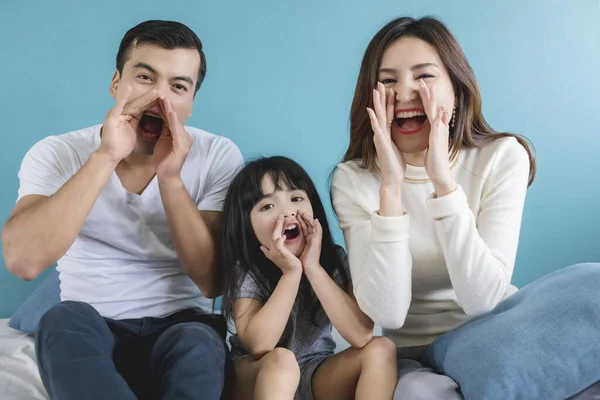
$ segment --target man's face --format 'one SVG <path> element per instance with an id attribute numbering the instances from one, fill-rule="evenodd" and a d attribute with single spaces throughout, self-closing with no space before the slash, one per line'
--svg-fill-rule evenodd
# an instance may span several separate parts
<path id="1" fill-rule="evenodd" d="M 156 89 L 158 96 L 170 99 L 179 120 L 182 124 L 191 116 L 196 84 L 201 61 L 199 52 L 195 49 L 187 49 L 181 48 L 170 50 L 154 45 L 131 46 L 129 57 L 123 67 L 122 75 L 115 71 L 110 90 L 111 96 L 115 98 L 118 90 L 122 90 L 129 85 L 132 89 L 130 100 Z M 161 133 L 165 117 L 160 112 L 157 104 L 153 101 L 140 117 L 137 132 L 138 139 L 134 151 L 140 154 L 151 155 Z"/>

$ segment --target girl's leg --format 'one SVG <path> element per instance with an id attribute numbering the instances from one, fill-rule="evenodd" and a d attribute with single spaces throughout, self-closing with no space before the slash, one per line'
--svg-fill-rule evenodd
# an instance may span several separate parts
<path id="1" fill-rule="evenodd" d="M 392 341 L 384 337 L 373 338 L 363 349 L 351 348 L 329 357 L 323 361 L 313 375 L 312 380 L 312 392 L 314 400 L 376 399 L 380 400 L 392 399 L 397 380 L 396 347 Z"/>
<path id="2" fill-rule="evenodd" d="M 234 366 L 236 374 L 234 394 L 235 400 L 269 400 L 273 399 L 284 400 L 292 400 L 297 389 L 300 375 L 299 368 L 294 355 L 291 351 L 283 348 L 276 348 L 259 360 L 255 360 L 248 356 L 243 357 L 236 361 Z"/>

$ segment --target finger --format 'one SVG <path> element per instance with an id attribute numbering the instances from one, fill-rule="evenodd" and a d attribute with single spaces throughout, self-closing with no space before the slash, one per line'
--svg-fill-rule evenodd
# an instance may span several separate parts
<path id="1" fill-rule="evenodd" d="M 284 220 L 283 215 L 279 215 L 273 232 L 272 239 L 274 242 L 278 240 L 281 236 L 282 235 L 283 223 Z"/>
<path id="2" fill-rule="evenodd" d="M 386 108 L 387 104 L 387 95 L 385 87 L 381 82 L 378 82 L 378 88 L 380 103 L 380 112 L 377 114 L 380 125 L 384 130 L 387 126 L 387 118 L 386 120 L 387 112 Z"/>
<path id="3" fill-rule="evenodd" d="M 389 94 L 387 98 L 386 111 L 386 123 L 387 125 L 388 121 L 393 121 L 394 117 L 395 98 L 395 94 L 393 90 L 394 89 L 390 89 Z"/>
<path id="4" fill-rule="evenodd" d="M 282 254 L 284 253 L 285 249 L 285 245 L 286 235 L 282 235 L 275 243 L 275 247 L 278 252 Z"/>
<path id="5" fill-rule="evenodd" d="M 314 232 L 314 221 L 312 217 L 309 214 L 305 213 L 305 218 L 307 222 L 308 233 L 312 235 Z"/>
<path id="6" fill-rule="evenodd" d="M 450 121 L 450 115 L 449 111 L 443 111 L 443 114 L 441 120 L 444 125 L 448 126 Z"/>
<path id="7" fill-rule="evenodd" d="M 301 214 L 299 214 L 299 221 L 301 226 L 302 232 L 305 237 L 308 236 L 308 227 L 303 215 Z"/>
<path id="8" fill-rule="evenodd" d="M 132 91 L 132 87 L 129 85 L 126 86 L 121 89 L 123 90 L 117 90 L 116 99 L 116 103 L 113 109 L 116 115 L 121 115 L 126 104 L 130 96 Z"/>
<path id="9" fill-rule="evenodd" d="M 158 92 L 155 90 L 151 90 L 132 100 L 127 103 L 124 108 L 123 111 L 124 114 L 135 115 L 148 108 L 157 100 L 158 96 Z"/>
<path id="10" fill-rule="evenodd" d="M 442 121 L 443 116 L 445 112 L 444 108 L 443 106 L 439 106 L 436 110 L 435 112 L 436 116 L 433 122 L 434 127 L 435 126 L 439 125 Z"/>
<path id="11" fill-rule="evenodd" d="M 162 117 L 163 121 L 163 126 L 161 134 L 159 140 L 165 138 L 171 138 L 172 135 L 171 132 L 168 121 L 167 116 L 164 105 L 164 97 L 160 96 L 156 101 L 157 107 L 159 112 Z"/>
<path id="12" fill-rule="evenodd" d="M 322 237 L 323 230 L 321 225 L 317 218 L 316 220 L 315 218 L 315 224 L 316 232 L 319 237 Z"/>
<path id="13" fill-rule="evenodd" d="M 430 95 L 429 90 L 423 79 L 419 79 L 419 91 L 423 104 L 424 109 L 426 114 L 430 120 L 434 119 L 430 112 Z"/>
<path id="14" fill-rule="evenodd" d="M 270 252 L 266 247 L 262 246 L 260 246 L 260 249 L 263 253 L 267 259 L 271 260 Z"/>
<path id="15" fill-rule="evenodd" d="M 373 100 L 374 104 L 373 108 L 375 113 L 377 123 L 381 128 L 380 119 L 381 116 L 384 111 L 381 106 L 380 92 L 376 89 L 374 89 L 373 92 Z"/>
<path id="16" fill-rule="evenodd" d="M 183 138 L 181 137 L 183 129 L 171 102 L 169 98 L 163 98 L 163 102 L 164 110 L 166 114 L 167 121 L 172 133 L 177 140 L 182 140 Z"/>
<path id="17" fill-rule="evenodd" d="M 372 109 L 367 107 L 367 111 L 369 115 L 370 120 L 372 129 L 376 136 L 381 134 L 381 129 L 377 120 L 375 113 Z"/>
<path id="18" fill-rule="evenodd" d="M 424 98 L 425 98 L 424 107 L 429 120 L 432 121 L 436 119 L 437 115 L 437 103 L 435 95 L 435 84 L 433 84 L 429 87 L 422 79 L 421 82 L 421 87 Z"/>

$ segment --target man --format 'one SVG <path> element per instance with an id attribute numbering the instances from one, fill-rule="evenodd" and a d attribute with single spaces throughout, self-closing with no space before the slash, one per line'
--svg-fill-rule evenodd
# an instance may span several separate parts
<path id="1" fill-rule="evenodd" d="M 3 230 L 4 257 L 9 271 L 28 281 L 56 262 L 61 282 L 61 303 L 50 309 L 41 320 L 35 344 L 41 376 L 51 399 L 81 399 L 190 398 L 219 399 L 223 388 L 226 362 L 225 324 L 221 316 L 210 314 L 210 298 L 220 295 L 218 263 L 221 207 L 229 183 L 243 160 L 239 150 L 230 140 L 182 124 L 191 116 L 194 97 L 206 73 L 206 63 L 199 38 L 185 25 L 171 21 L 146 21 L 129 30 L 122 40 L 109 93 L 117 102 L 107 114 L 103 124 L 41 140 L 26 154 L 19 173 L 20 183 L 18 201 Z"/>

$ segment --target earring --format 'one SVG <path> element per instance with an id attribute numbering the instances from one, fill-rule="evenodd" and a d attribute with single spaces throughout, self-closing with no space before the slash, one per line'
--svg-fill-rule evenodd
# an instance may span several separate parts
<path id="1" fill-rule="evenodd" d="M 453 112 L 452 117 L 450 122 L 450 126 L 453 128 L 454 128 L 456 116 L 456 103 L 453 107 Z"/>

